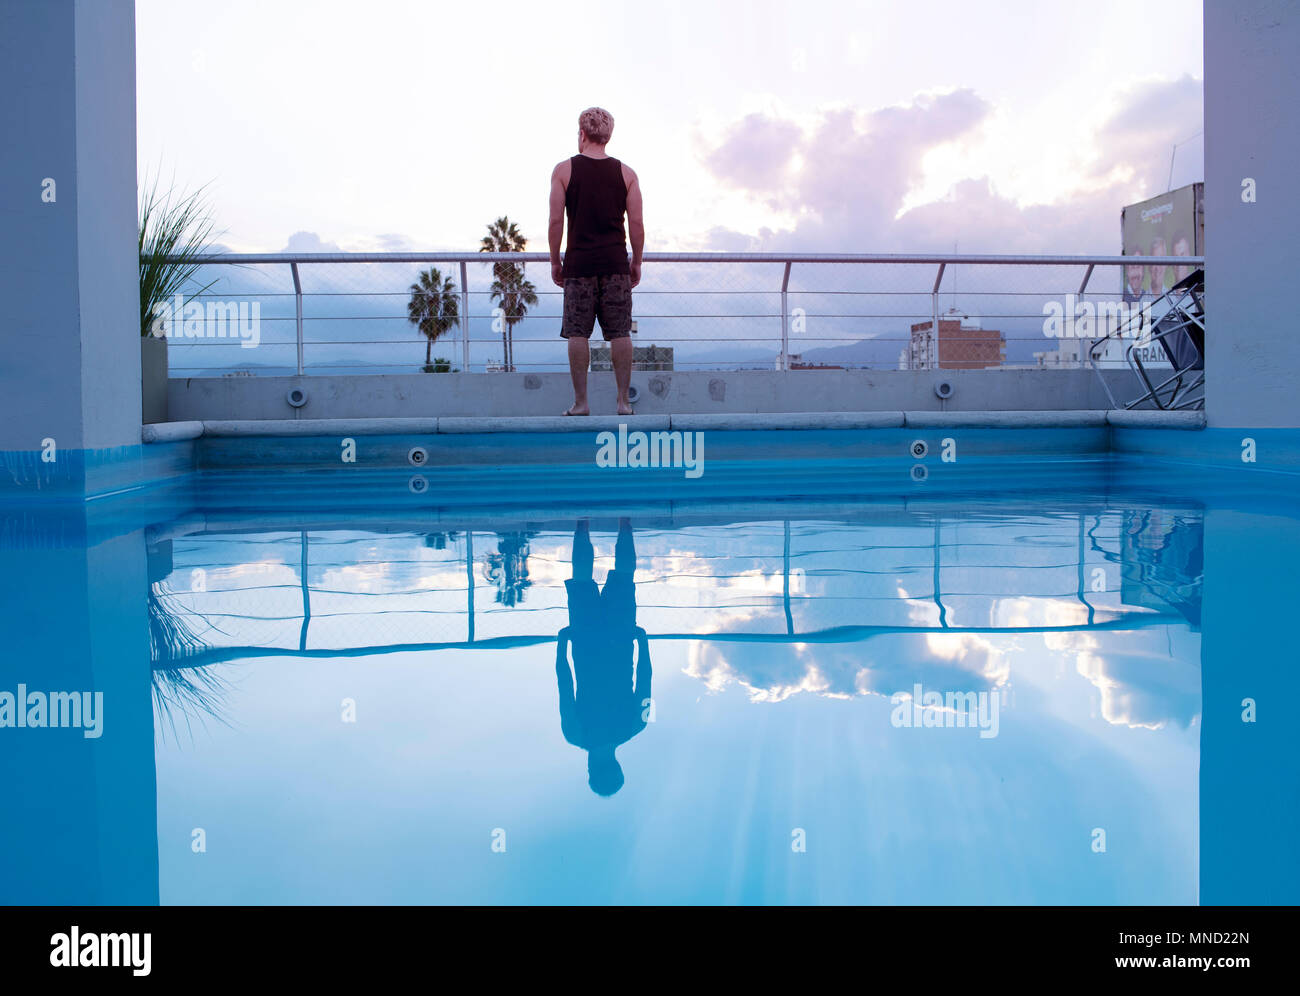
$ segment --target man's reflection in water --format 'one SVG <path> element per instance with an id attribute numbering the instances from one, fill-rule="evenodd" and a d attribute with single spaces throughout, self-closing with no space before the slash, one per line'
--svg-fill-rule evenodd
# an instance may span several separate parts
<path id="1" fill-rule="evenodd" d="M 624 785 L 624 775 L 614 750 L 644 729 L 651 692 L 651 665 L 646 631 L 635 624 L 635 547 L 629 519 L 623 518 L 616 543 L 614 568 L 608 575 L 602 592 L 593 579 L 594 552 L 585 519 L 576 525 L 572 551 L 572 578 L 566 581 L 569 623 L 557 636 L 556 666 L 562 734 L 569 743 L 588 751 L 589 786 L 597 794 L 610 797 Z M 572 644 L 572 675 L 566 647 Z"/>

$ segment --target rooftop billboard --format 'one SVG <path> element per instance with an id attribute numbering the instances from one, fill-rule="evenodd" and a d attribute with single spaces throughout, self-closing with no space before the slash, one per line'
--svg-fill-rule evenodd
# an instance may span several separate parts
<path id="1" fill-rule="evenodd" d="M 1203 183 L 1194 183 L 1123 208 L 1121 215 L 1122 254 L 1126 256 L 1201 256 L 1204 251 Z M 1123 268 L 1122 287 L 1124 300 L 1130 302 L 1149 301 L 1157 298 L 1192 271 L 1192 266 L 1149 266 L 1136 262 Z"/>

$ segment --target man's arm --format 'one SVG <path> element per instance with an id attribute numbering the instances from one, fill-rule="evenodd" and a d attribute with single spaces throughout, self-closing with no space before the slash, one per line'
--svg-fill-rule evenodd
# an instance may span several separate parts
<path id="1" fill-rule="evenodd" d="M 549 201 L 549 214 L 548 237 L 552 278 L 556 285 L 563 286 L 561 255 L 565 210 L 566 190 L 570 163 L 566 160 L 555 167 L 552 174 Z"/>
<path id="2" fill-rule="evenodd" d="M 648 635 L 645 629 L 641 627 L 636 627 L 634 633 L 637 644 L 637 655 L 635 669 L 634 697 L 644 707 L 652 695 L 651 689 L 652 675 Z"/>
<path id="3" fill-rule="evenodd" d="M 579 735 L 574 683 L 568 660 L 568 650 L 571 634 L 570 627 L 564 627 L 557 636 L 556 655 L 555 661 L 562 735 L 570 743 L 579 747 Z"/>
<path id="4" fill-rule="evenodd" d="M 638 179 L 634 171 L 624 164 L 623 169 L 627 186 L 626 209 L 628 225 L 628 234 L 632 252 L 632 258 L 630 266 L 631 285 L 635 287 L 640 282 L 645 233 L 644 227 L 642 194 Z"/>

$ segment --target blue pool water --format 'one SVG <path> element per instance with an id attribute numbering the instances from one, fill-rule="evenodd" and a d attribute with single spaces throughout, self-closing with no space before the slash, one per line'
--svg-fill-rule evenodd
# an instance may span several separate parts
<path id="1" fill-rule="evenodd" d="M 0 727 L 7 804 L 0 816 L 3 902 L 322 903 L 1210 903 L 1296 901 L 1297 758 L 1291 731 L 1297 690 L 1293 619 L 1300 518 L 1292 486 L 1086 453 L 1051 463 L 1008 460 L 912 481 L 909 462 L 839 474 L 807 466 L 759 459 L 715 477 L 695 501 L 675 480 L 667 497 L 632 472 L 595 478 L 586 469 L 542 468 L 547 484 L 497 468 L 428 474 L 413 490 L 410 469 L 379 468 L 340 482 L 325 471 L 208 469 L 165 490 L 77 509 L 29 503 L 4 509 L 1 692 L 101 691 L 100 728 Z"/>

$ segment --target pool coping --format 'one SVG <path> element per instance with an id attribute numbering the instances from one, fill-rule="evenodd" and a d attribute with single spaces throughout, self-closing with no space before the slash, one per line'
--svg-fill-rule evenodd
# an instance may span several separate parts
<path id="1" fill-rule="evenodd" d="M 1203 411 L 1080 410 L 1076 411 L 966 411 L 787 413 L 687 413 L 668 415 L 597 415 L 582 417 L 548 416 L 473 417 L 292 419 L 184 421 L 142 425 L 143 443 L 164 443 L 206 438 L 320 436 L 537 433 L 617 431 L 620 426 L 643 431 L 706 431 L 844 430 L 914 428 L 1040 428 L 1117 427 L 1197 430 L 1206 427 Z"/>

